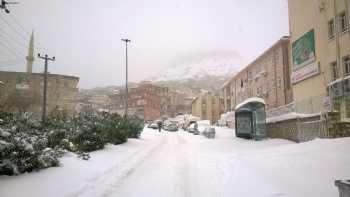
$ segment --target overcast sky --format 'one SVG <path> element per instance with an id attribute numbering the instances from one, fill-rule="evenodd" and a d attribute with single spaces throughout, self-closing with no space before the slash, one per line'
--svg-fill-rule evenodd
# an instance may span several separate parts
<path id="1" fill-rule="evenodd" d="M 79 88 L 87 88 L 109 85 L 121 85 L 125 79 L 125 48 L 120 39 L 126 37 L 132 40 L 129 50 L 130 81 L 138 81 L 152 76 L 184 59 L 200 54 L 221 53 L 238 53 L 243 59 L 242 66 L 250 62 L 281 37 L 289 34 L 288 25 L 288 9 L 287 0 L 16 0 L 21 3 L 11 7 L 11 15 L 7 15 L 3 12 L 0 13 L 0 70 L 25 71 L 23 58 L 29 41 L 29 32 L 34 30 L 35 36 L 36 53 L 47 53 L 52 56 L 56 56 L 57 61 L 50 63 L 49 69 L 51 73 L 75 75 L 80 77 Z M 39 72 L 43 71 L 43 62 L 36 58 L 35 65 L 35 71 Z"/>

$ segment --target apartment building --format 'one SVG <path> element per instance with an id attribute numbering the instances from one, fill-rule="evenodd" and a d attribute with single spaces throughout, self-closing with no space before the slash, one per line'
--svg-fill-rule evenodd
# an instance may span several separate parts
<path id="1" fill-rule="evenodd" d="M 289 37 L 285 36 L 280 39 L 258 57 L 251 63 L 245 67 L 238 73 L 236 74 L 221 87 L 224 98 L 224 112 L 232 111 L 236 105 L 251 97 L 260 97 L 265 100 L 267 109 L 270 109 L 285 105 L 293 101 L 290 73 L 289 52 Z"/>
<path id="2" fill-rule="evenodd" d="M 158 91 L 157 87 L 148 82 L 141 82 L 137 87 L 129 89 L 128 96 L 128 115 L 135 115 L 142 119 L 147 120 L 155 120 L 161 118 L 161 99 L 157 91 Z M 119 91 L 112 95 L 110 95 L 112 106 L 111 105 L 112 110 L 110 111 L 123 115 L 125 112 L 125 90 L 123 91 Z"/>
<path id="3" fill-rule="evenodd" d="M 350 121 L 350 101 L 349 97 L 350 93 L 350 42 L 349 19 L 348 21 L 350 0 L 316 0 L 312 1 L 296 0 L 288 0 L 289 6 L 289 10 L 291 45 L 289 52 L 290 56 L 290 63 L 292 66 L 292 78 L 293 92 L 296 108 L 299 112 L 308 113 L 315 113 L 327 111 L 335 111 L 340 112 L 342 121 Z"/>
<path id="4" fill-rule="evenodd" d="M 224 113 L 223 112 L 223 98 L 213 95 L 210 93 L 206 92 L 201 94 L 195 98 L 192 102 L 192 115 L 198 117 L 202 120 L 208 120 L 213 124 L 217 122 L 220 118 L 220 114 Z"/>

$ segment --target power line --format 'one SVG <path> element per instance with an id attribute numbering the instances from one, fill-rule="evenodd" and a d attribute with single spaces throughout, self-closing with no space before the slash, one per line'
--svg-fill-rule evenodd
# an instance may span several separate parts
<path id="1" fill-rule="evenodd" d="M 9 34 L 7 32 L 0 28 L 0 32 L 2 32 L 2 34 L 0 34 L 0 37 L 7 38 L 18 45 L 19 46 L 25 49 L 27 49 L 27 46 L 24 44 L 15 39 Z M 3 36 L 7 35 L 6 36 L 6 37 Z"/>
<path id="2" fill-rule="evenodd" d="M 19 35 L 22 39 L 26 40 L 25 41 L 29 38 L 26 38 L 26 36 L 22 36 L 24 35 L 15 28 L 6 20 L 5 21 L 5 17 L 4 19 L 0 14 L 0 19 L 10 27 L 8 28 L 10 28 L 16 32 L 18 36 Z"/>
<path id="3" fill-rule="evenodd" d="M 9 52 L 13 55 L 17 57 L 21 57 L 21 55 L 20 55 L 15 51 L 8 46 L 0 40 L 0 45 L 7 49 L 7 52 Z"/>
<path id="4" fill-rule="evenodd" d="M 27 34 L 27 36 L 31 37 L 29 36 L 31 36 L 31 32 L 26 30 L 26 28 L 24 28 L 24 26 L 18 21 L 20 20 L 17 20 L 15 16 L 11 14 L 9 14 L 10 17 L 15 24 L 22 29 L 23 32 Z M 38 39 L 36 42 L 36 43 L 41 50 L 43 50 L 48 51 L 46 47 L 43 47 L 43 45 L 41 45 L 41 41 L 40 43 Z"/>

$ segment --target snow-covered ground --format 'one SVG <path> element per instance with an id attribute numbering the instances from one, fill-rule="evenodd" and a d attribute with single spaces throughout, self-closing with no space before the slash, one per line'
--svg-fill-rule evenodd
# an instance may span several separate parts
<path id="1" fill-rule="evenodd" d="M 81 160 L 72 155 L 66 155 L 62 160 L 62 167 L 52 168 L 33 173 L 11 177 L 0 177 L 0 197 L 34 197 L 43 196 L 62 197 L 85 196 L 89 197 L 146 196 L 159 197 L 168 196 L 254 196 L 265 197 L 291 196 L 304 197 L 314 196 L 323 197 L 338 196 L 338 192 L 334 184 L 335 179 L 350 179 L 350 138 L 328 139 L 318 139 L 310 142 L 297 144 L 289 141 L 276 139 L 261 141 L 251 141 L 233 137 L 233 130 L 223 128 L 217 128 L 217 139 L 208 139 L 202 136 L 196 136 L 183 131 L 175 132 L 163 132 L 159 133 L 155 130 L 145 129 L 140 139 L 131 139 L 125 144 L 117 146 L 109 146 L 104 150 L 92 153 L 92 159 L 88 161 Z"/>

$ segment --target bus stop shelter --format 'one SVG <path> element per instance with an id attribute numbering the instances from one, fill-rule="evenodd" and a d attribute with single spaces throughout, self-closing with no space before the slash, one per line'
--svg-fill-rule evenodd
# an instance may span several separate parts
<path id="1" fill-rule="evenodd" d="M 252 97 L 247 99 L 235 107 L 235 130 L 236 136 L 242 138 L 259 140 L 266 137 L 266 120 L 265 101 L 261 98 L 256 97 Z"/>

